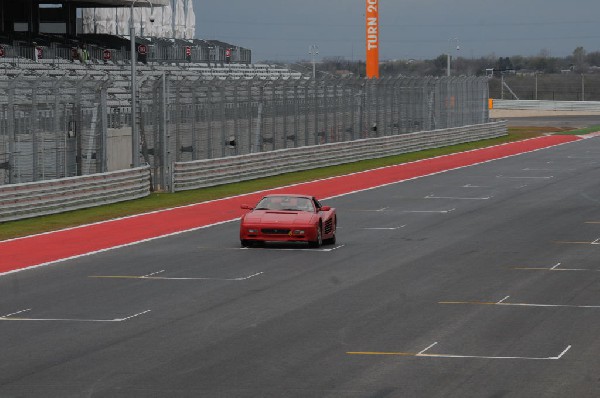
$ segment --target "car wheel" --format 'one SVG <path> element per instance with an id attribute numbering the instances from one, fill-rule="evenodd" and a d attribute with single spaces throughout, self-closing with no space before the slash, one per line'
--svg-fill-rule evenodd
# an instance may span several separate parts
<path id="1" fill-rule="evenodd" d="M 250 247 L 251 245 L 251 241 L 247 240 L 241 240 L 241 246 L 244 247 Z"/>
<path id="2" fill-rule="evenodd" d="M 325 244 L 334 245 L 336 242 L 336 236 L 335 231 L 333 235 L 331 238 L 330 238 L 326 240 Z"/>
<path id="3" fill-rule="evenodd" d="M 309 247 L 314 248 L 320 248 L 323 242 L 322 237 L 321 225 L 319 223 L 319 226 L 317 228 L 317 237 L 315 241 L 309 242 Z"/>

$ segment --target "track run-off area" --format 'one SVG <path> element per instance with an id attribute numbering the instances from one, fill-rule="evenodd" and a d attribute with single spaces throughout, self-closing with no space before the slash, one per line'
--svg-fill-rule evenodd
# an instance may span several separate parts
<path id="1" fill-rule="evenodd" d="M 39 235 L 0 242 L 0 397 L 421 397 L 596 397 L 600 395 L 600 182 L 600 138 L 553 135 L 203 203 Z M 247 249 L 239 246 L 238 225 L 241 204 L 254 204 L 264 193 L 311 193 L 337 209 L 339 224 L 337 243 L 313 250 L 299 244 L 279 244 Z"/>

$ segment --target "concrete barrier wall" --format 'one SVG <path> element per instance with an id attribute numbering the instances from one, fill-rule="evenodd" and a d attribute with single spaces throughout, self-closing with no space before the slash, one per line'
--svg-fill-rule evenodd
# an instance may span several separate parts
<path id="1" fill-rule="evenodd" d="M 505 121 L 446 129 L 336 143 L 271 151 L 238 156 L 188 162 L 175 162 L 172 169 L 171 192 L 180 191 L 236 182 L 286 173 L 387 156 L 497 137 L 507 135 L 507 126 Z"/>
<path id="2" fill-rule="evenodd" d="M 553 101 L 531 100 L 503 100 L 493 99 L 493 109 L 522 110 L 560 111 L 593 111 L 600 112 L 600 101 Z"/>
<path id="3" fill-rule="evenodd" d="M 528 117 L 577 116 L 600 115 L 600 102 L 596 101 L 551 101 L 529 100 L 503 100 L 493 99 L 490 111 L 490 118 L 497 119 Z"/>

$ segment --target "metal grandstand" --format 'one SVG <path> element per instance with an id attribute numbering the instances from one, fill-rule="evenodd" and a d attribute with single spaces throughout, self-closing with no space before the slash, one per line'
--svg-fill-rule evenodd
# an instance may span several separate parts
<path id="1" fill-rule="evenodd" d="M 133 0 L 0 0 L 0 58 L 24 58 L 35 61 L 51 59 L 53 64 L 70 62 L 82 58 L 77 49 L 85 49 L 91 64 L 107 61 L 118 62 L 128 62 L 132 59 L 129 35 L 92 34 L 83 34 L 78 15 L 78 9 L 110 7 L 130 7 Z M 213 66 L 239 63 L 248 64 L 252 63 L 251 50 L 229 43 L 216 40 L 182 39 L 163 37 L 135 36 L 135 46 L 137 50 L 136 59 L 141 62 L 190 63 L 207 63 Z M 151 0 L 152 4 L 158 8 L 167 4 L 172 0 Z M 150 5 L 150 0 L 137 1 L 133 3 L 137 7 Z"/>

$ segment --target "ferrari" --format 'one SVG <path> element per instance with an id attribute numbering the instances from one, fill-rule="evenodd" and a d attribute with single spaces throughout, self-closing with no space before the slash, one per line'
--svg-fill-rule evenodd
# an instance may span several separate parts
<path id="1" fill-rule="evenodd" d="M 268 242 L 306 242 L 310 247 L 317 248 L 324 244 L 334 244 L 336 240 L 336 228 L 337 224 L 336 209 L 328 206 L 323 206 L 315 197 L 306 195 L 274 194 L 263 197 L 256 206 L 242 205 L 241 208 L 249 211 L 241 217 L 240 228 L 240 239 L 242 247 L 247 247 L 257 244 Z"/>

